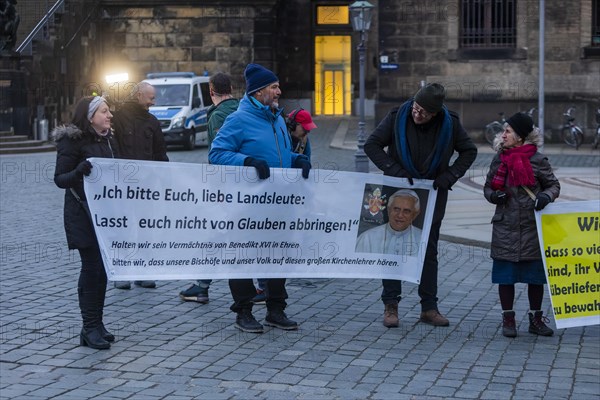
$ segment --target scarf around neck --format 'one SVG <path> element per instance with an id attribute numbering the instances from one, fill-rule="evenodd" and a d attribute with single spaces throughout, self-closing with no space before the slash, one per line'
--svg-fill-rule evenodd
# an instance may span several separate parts
<path id="1" fill-rule="evenodd" d="M 443 120 L 440 132 L 439 138 L 433 150 L 433 158 L 425 174 L 419 173 L 412 160 L 407 137 L 407 124 L 409 115 L 412 107 L 413 101 L 407 101 L 400 109 L 398 114 L 396 130 L 397 139 L 396 142 L 397 151 L 401 158 L 401 165 L 410 173 L 411 177 L 421 179 L 431 177 L 437 169 L 439 167 L 443 153 L 449 146 L 452 134 L 452 119 L 445 105 L 441 111 L 443 114 Z"/>
<path id="2" fill-rule="evenodd" d="M 529 159 L 537 152 L 537 147 L 532 144 L 525 144 L 525 145 L 504 150 L 500 155 L 500 159 L 501 163 L 491 183 L 492 190 L 501 190 L 505 188 L 505 185 L 512 187 L 517 187 L 522 185 L 527 186 L 531 186 L 535 185 L 535 181 L 532 167 Z"/>

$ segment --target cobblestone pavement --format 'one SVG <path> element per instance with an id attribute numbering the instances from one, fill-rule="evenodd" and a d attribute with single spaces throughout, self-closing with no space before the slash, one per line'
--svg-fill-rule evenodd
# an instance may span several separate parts
<path id="1" fill-rule="evenodd" d="M 289 300 L 288 315 L 300 323 L 300 330 L 291 333 L 268 327 L 264 335 L 244 334 L 232 327 L 234 317 L 228 308 L 232 300 L 225 280 L 214 281 L 208 305 L 181 302 L 176 294 L 190 284 L 186 281 L 161 281 L 156 289 L 116 290 L 109 285 L 105 315 L 107 325 L 118 339 L 108 352 L 77 346 L 80 321 L 75 289 L 79 266 L 78 254 L 67 251 L 62 224 L 62 193 L 52 182 L 55 154 L 0 156 L 0 399 L 254 399 L 600 399 L 600 326 L 558 329 L 553 337 L 538 337 L 527 333 L 527 296 L 523 287 L 518 287 L 516 303 L 519 337 L 510 340 L 499 333 L 500 311 L 495 287 L 490 282 L 491 261 L 486 249 L 449 242 L 440 242 L 440 309 L 452 321 L 449 328 L 434 328 L 417 322 L 420 310 L 415 284 L 405 283 L 405 298 L 400 304 L 401 328 L 385 329 L 381 323 L 383 307 L 379 299 L 381 287 L 378 280 L 342 279 L 293 279 L 288 282 Z M 328 148 L 339 121 L 320 119 L 313 137 L 315 165 L 354 170 L 354 151 Z M 182 151 L 174 149 L 168 153 L 173 161 L 206 162 L 206 150 Z M 265 316 L 264 306 L 255 306 L 256 318 Z M 582 162 L 578 154 L 561 163 Z M 546 295 L 544 310 L 551 309 Z"/>

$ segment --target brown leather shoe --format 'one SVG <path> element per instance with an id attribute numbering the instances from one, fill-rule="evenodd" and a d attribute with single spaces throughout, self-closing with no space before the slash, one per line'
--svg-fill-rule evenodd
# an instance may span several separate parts
<path id="1" fill-rule="evenodd" d="M 428 310 L 420 314 L 420 321 L 434 326 L 449 326 L 449 320 L 440 314 L 438 310 Z"/>
<path id="2" fill-rule="evenodd" d="M 393 303 L 391 304 L 385 304 L 385 308 L 383 322 L 383 326 L 390 328 L 399 326 L 398 309 L 398 303 Z"/>

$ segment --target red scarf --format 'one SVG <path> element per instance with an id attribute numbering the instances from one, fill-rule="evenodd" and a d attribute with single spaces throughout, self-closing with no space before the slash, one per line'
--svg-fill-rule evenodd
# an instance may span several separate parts
<path id="1" fill-rule="evenodd" d="M 492 190 L 504 190 L 505 184 L 512 187 L 517 187 L 522 185 L 527 186 L 533 186 L 535 182 L 533 170 L 529 159 L 537 152 L 537 147 L 531 143 L 525 145 L 504 150 L 500 155 L 501 163 L 491 183 Z"/>

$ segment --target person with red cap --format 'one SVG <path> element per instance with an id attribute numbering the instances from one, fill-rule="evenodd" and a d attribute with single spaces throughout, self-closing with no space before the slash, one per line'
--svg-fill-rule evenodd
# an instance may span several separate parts
<path id="1" fill-rule="evenodd" d="M 311 155 L 311 149 L 308 135 L 310 131 L 317 128 L 317 126 L 313 121 L 310 113 L 301 108 L 300 109 L 294 110 L 288 114 L 286 123 L 290 134 L 292 138 L 292 146 L 293 152 L 306 155 L 310 161 Z"/>

